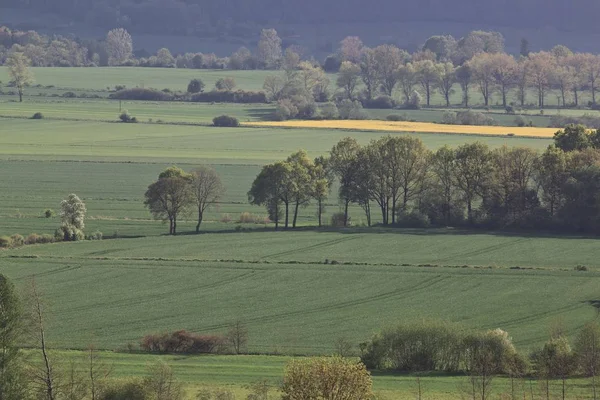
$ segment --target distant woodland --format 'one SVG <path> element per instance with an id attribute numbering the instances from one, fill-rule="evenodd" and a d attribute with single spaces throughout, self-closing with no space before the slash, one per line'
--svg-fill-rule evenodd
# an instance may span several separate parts
<path id="1" fill-rule="evenodd" d="M 415 21 L 471 23 L 509 27 L 532 28 L 548 26 L 557 27 L 567 32 L 599 32 L 596 19 L 600 11 L 600 2 L 593 0 L 578 0 L 575 8 L 571 0 L 426 0 L 418 1 L 378 0 L 376 6 L 365 0 L 332 0 L 324 2 L 319 0 L 292 1 L 288 0 L 54 0 L 4 0 L 0 7 L 19 8 L 45 12 L 59 13 L 74 22 L 84 22 L 103 28 L 123 26 L 136 33 L 153 33 L 157 34 L 176 33 L 202 33 L 207 27 L 234 23 L 239 30 L 245 25 L 263 25 L 275 23 L 297 23 L 310 24 L 340 22 L 346 23 L 369 22 L 406 22 Z"/>

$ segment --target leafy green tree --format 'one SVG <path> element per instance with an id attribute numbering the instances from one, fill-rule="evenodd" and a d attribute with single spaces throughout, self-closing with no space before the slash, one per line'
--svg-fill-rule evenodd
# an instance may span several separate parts
<path id="1" fill-rule="evenodd" d="M 177 235 L 177 224 L 178 218 L 182 213 L 186 211 L 191 204 L 193 199 L 189 184 L 190 180 L 190 175 L 186 173 L 181 169 L 173 166 L 160 173 L 158 180 L 148 186 L 145 196 L 145 203 L 155 219 L 160 219 L 164 221 L 169 221 L 169 235 Z"/>
<path id="2" fill-rule="evenodd" d="M 417 74 L 418 80 L 425 93 L 426 103 L 429 108 L 431 101 L 431 96 L 434 89 L 439 82 L 440 72 L 434 63 L 430 60 L 422 60 L 414 63 L 414 67 Z"/>
<path id="3" fill-rule="evenodd" d="M 277 69 L 282 56 L 282 50 L 281 46 L 282 42 L 275 29 L 262 29 L 259 41 L 257 55 L 259 61 L 268 69 Z"/>
<path id="4" fill-rule="evenodd" d="M 536 162 L 534 173 L 534 180 L 541 189 L 541 198 L 550 215 L 554 216 L 557 210 L 562 206 L 564 199 L 563 187 L 568 177 L 567 170 L 567 157 L 564 151 L 555 146 L 549 146 L 544 153 L 539 156 Z"/>
<path id="5" fill-rule="evenodd" d="M 354 162 L 358 153 L 360 146 L 354 138 L 346 137 L 337 143 L 330 151 L 330 165 L 331 169 L 340 182 L 339 195 L 344 207 L 344 226 L 347 226 L 348 220 L 348 209 L 352 199 L 350 191 L 354 172 Z"/>
<path id="6" fill-rule="evenodd" d="M 312 196 L 317 202 L 317 208 L 318 224 L 320 228 L 322 225 L 322 216 L 324 212 L 324 204 L 330 192 L 333 181 L 329 164 L 329 160 L 322 156 L 318 156 L 313 162 L 313 167 L 311 171 L 311 176 L 313 183 Z"/>
<path id="7" fill-rule="evenodd" d="M 5 400 L 20 400 L 25 398 L 26 392 L 25 380 L 21 356 L 18 346 L 19 341 L 23 332 L 23 321 L 22 308 L 14 286 L 5 275 L 0 274 L 0 399 Z"/>
<path id="8" fill-rule="evenodd" d="M 380 45 L 373 49 L 373 53 L 375 61 L 375 68 L 378 79 L 381 85 L 382 91 L 385 95 L 392 96 L 395 87 L 398 80 L 397 70 L 410 56 L 403 50 L 398 49 L 395 45 L 385 45 Z"/>
<path id="9" fill-rule="evenodd" d="M 108 59 L 109 65 L 114 66 L 121 65 L 133 57 L 133 43 L 131 35 L 124 28 L 117 28 L 109 31 L 106 37 L 106 50 L 108 54 Z"/>
<path id="10" fill-rule="evenodd" d="M 457 189 L 455 181 L 455 151 L 446 145 L 440 148 L 432 155 L 430 168 L 432 176 L 432 187 L 435 197 L 438 202 L 441 214 L 446 226 L 450 225 L 453 209 L 455 205 L 457 195 L 456 194 Z"/>
<path id="11" fill-rule="evenodd" d="M 538 353 L 534 354 L 535 369 L 538 377 L 542 379 L 544 395 L 548 400 L 551 398 L 550 387 L 550 379 L 561 379 L 561 399 L 566 400 L 567 383 L 567 379 L 571 373 L 576 369 L 576 359 L 567 338 L 563 336 L 559 336 L 551 339 L 545 343 L 542 349 Z"/>
<path id="12" fill-rule="evenodd" d="M 289 156 L 286 161 L 291 167 L 290 179 L 293 187 L 292 197 L 294 202 L 294 211 L 292 223 L 292 227 L 296 228 L 299 209 L 302 206 L 306 206 L 313 196 L 314 188 L 314 181 L 312 178 L 311 172 L 314 168 L 314 163 L 303 149 Z"/>
<path id="13" fill-rule="evenodd" d="M 233 90 L 236 86 L 235 78 L 231 77 L 226 77 L 224 78 L 220 78 L 216 81 L 215 86 L 216 89 L 219 90 L 229 91 Z"/>
<path id="14" fill-rule="evenodd" d="M 291 202 L 294 188 L 290 179 L 290 176 L 292 168 L 290 164 L 285 162 L 279 162 L 264 166 L 254 181 L 251 188 L 248 193 L 248 197 L 250 204 L 265 206 L 269 214 L 270 219 L 275 222 L 275 229 L 278 230 L 280 218 L 282 213 L 281 206 L 283 204 L 285 208 L 285 228 L 287 229 L 289 221 L 289 206 Z"/>
<path id="15" fill-rule="evenodd" d="M 60 205 L 61 209 L 60 213 L 61 221 L 61 230 L 65 241 L 73 241 L 80 240 L 84 238 L 83 230 L 85 227 L 84 221 L 87 210 L 84 202 L 75 194 L 70 194 L 67 198 L 62 201 Z"/>
<path id="16" fill-rule="evenodd" d="M 557 131 L 554 135 L 554 140 L 556 147 L 566 152 L 577 150 L 582 150 L 590 147 L 590 138 L 586 131 L 586 127 L 582 125 L 576 125 L 572 124 L 567 126 L 562 130 Z"/>
<path id="17" fill-rule="evenodd" d="M 361 77 L 363 82 L 365 86 L 365 94 L 368 100 L 372 100 L 377 91 L 378 86 L 380 83 L 378 70 L 377 61 L 374 50 L 369 48 L 364 48 L 362 52 L 362 56 L 360 65 L 361 69 Z"/>
<path id="18" fill-rule="evenodd" d="M 456 150 L 456 183 L 463 200 L 467 207 L 467 214 L 469 223 L 473 224 L 474 220 L 473 215 L 473 205 L 475 200 L 479 197 L 483 197 L 492 170 L 491 155 L 488 146 L 480 142 L 459 146 Z"/>
<path id="19" fill-rule="evenodd" d="M 465 107 L 469 107 L 469 102 L 470 98 L 469 95 L 469 91 L 473 75 L 472 69 L 468 63 L 458 67 L 455 72 L 455 76 L 456 80 L 459 84 L 463 93 L 463 104 Z"/>
<path id="20" fill-rule="evenodd" d="M 30 59 L 22 53 L 14 52 L 6 60 L 6 65 L 8 68 L 8 74 L 17 89 L 19 96 L 19 101 L 22 102 L 25 87 L 34 81 L 33 75 L 29 67 L 31 63 Z"/>
<path id="21" fill-rule="evenodd" d="M 456 80 L 456 71 L 452 63 L 449 62 L 445 63 L 437 64 L 436 67 L 438 71 L 439 78 L 437 84 L 439 91 L 443 95 L 446 102 L 446 106 L 449 107 L 450 105 L 450 99 L 454 91 L 453 87 Z"/>
<path id="22" fill-rule="evenodd" d="M 361 71 L 360 66 L 356 65 L 349 61 L 343 61 L 340 67 L 336 82 L 337 87 L 343 90 L 346 98 L 354 101 L 354 93 L 360 79 L 360 75 Z"/>
<path id="23" fill-rule="evenodd" d="M 400 87 L 404 100 L 405 105 L 408 105 L 410 102 L 410 98 L 414 90 L 414 88 L 417 83 L 417 74 L 414 67 L 410 62 L 405 65 L 401 65 L 396 72 L 398 83 Z"/>
<path id="24" fill-rule="evenodd" d="M 282 400 L 318 400 L 322 399 L 335 400 L 368 400 L 373 398 L 372 387 L 372 378 L 363 363 L 348 358 L 336 357 L 312 358 L 301 360 L 293 360 L 286 366 L 282 390 L 283 394 Z"/>
<path id="25" fill-rule="evenodd" d="M 187 88 L 187 92 L 191 94 L 199 93 L 203 91 L 205 87 L 205 86 L 204 82 L 200 79 L 192 79 L 189 83 Z"/>

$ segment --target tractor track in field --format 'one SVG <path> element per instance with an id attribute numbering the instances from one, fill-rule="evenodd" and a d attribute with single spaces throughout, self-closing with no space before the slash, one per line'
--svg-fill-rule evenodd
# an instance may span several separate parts
<path id="1" fill-rule="evenodd" d="M 464 259 L 470 257 L 478 256 L 483 255 L 490 252 L 499 250 L 507 248 L 515 245 L 525 241 L 530 241 L 530 238 L 520 238 L 507 242 L 488 246 L 474 250 L 462 253 L 457 254 L 450 257 L 436 259 L 433 263 L 445 263 L 453 260 L 459 258 Z"/>
<path id="2" fill-rule="evenodd" d="M 296 248 L 292 250 L 272 254 L 261 257 L 260 260 L 277 257 L 291 255 L 300 252 L 307 252 L 305 251 L 336 245 L 348 241 L 363 238 L 362 234 L 357 236 L 342 237 L 338 239 L 334 239 L 324 242 L 300 248 Z"/>
<path id="3" fill-rule="evenodd" d="M 413 293 L 428 289 L 448 278 L 437 275 L 421 282 L 413 287 L 401 290 L 394 290 L 379 294 L 358 299 L 350 300 L 323 306 L 283 313 L 278 313 L 251 318 L 244 320 L 245 323 L 264 323 L 273 322 L 282 319 L 319 313 L 330 311 L 334 311 L 363 305 L 379 301 L 388 300 L 392 298 L 403 298 Z M 217 324 L 194 329 L 196 332 L 207 332 L 227 328 L 228 324 Z"/>

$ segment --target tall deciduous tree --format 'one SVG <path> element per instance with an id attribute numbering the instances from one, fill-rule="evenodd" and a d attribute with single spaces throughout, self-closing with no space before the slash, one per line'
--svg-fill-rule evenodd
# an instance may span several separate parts
<path id="1" fill-rule="evenodd" d="M 348 208 L 352 198 L 350 193 L 353 176 L 355 172 L 354 168 L 354 162 L 358 153 L 360 146 L 356 140 L 350 137 L 346 137 L 336 144 L 330 151 L 330 165 L 331 169 L 338 179 L 340 183 L 339 194 L 344 207 L 344 224 L 346 227 L 348 220 Z"/>
<path id="2" fill-rule="evenodd" d="M 313 182 L 312 191 L 312 196 L 317 202 L 317 208 L 318 224 L 320 228 L 322 225 L 322 216 L 324 212 L 324 203 L 330 192 L 333 181 L 328 159 L 322 156 L 318 156 L 313 162 L 314 165 L 311 171 L 311 178 Z"/>
<path id="3" fill-rule="evenodd" d="M 567 157 L 564 151 L 554 146 L 549 146 L 547 150 L 537 159 L 534 174 L 534 179 L 541 190 L 541 200 L 551 216 L 553 217 L 562 204 L 564 199 L 564 195 L 562 189 L 567 177 Z"/>
<path id="4" fill-rule="evenodd" d="M 61 221 L 61 230 L 65 241 L 73 241 L 83 239 L 83 230 L 85 227 L 84 221 L 87 210 L 84 202 L 75 194 L 70 194 L 66 199 L 62 200 L 60 205 L 61 209 L 60 213 Z"/>
<path id="5" fill-rule="evenodd" d="M 493 66 L 492 75 L 495 83 L 500 91 L 502 98 L 502 105 L 506 108 L 508 104 L 507 99 L 508 92 L 515 84 L 517 76 L 517 61 L 510 55 L 502 53 L 498 53 L 490 55 L 491 62 Z"/>
<path id="6" fill-rule="evenodd" d="M 145 204 L 149 209 L 155 219 L 161 219 L 164 221 L 169 221 L 169 235 L 176 235 L 178 217 L 191 205 L 192 199 L 192 195 L 189 184 L 190 176 L 181 169 L 176 167 L 171 167 L 160 173 L 158 180 L 150 185 L 145 194 Z"/>
<path id="7" fill-rule="evenodd" d="M 555 66 L 556 61 L 552 54 L 547 52 L 531 53 L 526 63 L 528 64 L 527 70 L 529 74 L 529 79 L 531 83 L 537 91 L 538 97 L 538 105 L 541 109 L 544 107 L 546 94 L 550 86 L 552 77 L 552 72 Z"/>
<path id="8" fill-rule="evenodd" d="M 204 165 L 193 170 L 191 173 L 190 181 L 192 196 L 198 212 L 198 218 L 196 228 L 197 234 L 200 230 L 200 227 L 203 221 L 205 211 L 210 207 L 216 204 L 223 194 L 224 192 L 224 187 L 219 176 L 215 170 Z"/>
<path id="9" fill-rule="evenodd" d="M 413 63 L 417 74 L 418 80 L 422 87 L 425 93 L 427 106 L 430 106 L 431 102 L 431 96 L 432 92 L 439 81 L 439 70 L 433 62 L 429 60 L 424 60 Z"/>
<path id="10" fill-rule="evenodd" d="M 248 199 L 251 204 L 265 206 L 269 214 L 269 218 L 275 222 L 275 229 L 278 229 L 280 218 L 282 213 L 281 208 L 282 202 L 285 208 L 285 228 L 288 228 L 289 218 L 289 205 L 292 200 L 293 190 L 293 185 L 290 179 L 291 169 L 291 164 L 284 162 L 279 162 L 267 165 L 263 167 L 261 171 L 255 179 L 248 194 Z"/>
<path id="11" fill-rule="evenodd" d="M 468 64 L 473 72 L 473 79 L 476 83 L 483 97 L 485 107 L 489 106 L 491 96 L 494 90 L 494 74 L 495 66 L 492 57 L 486 53 L 479 53 L 469 60 Z"/>
<path id="12" fill-rule="evenodd" d="M 360 79 L 361 70 L 359 66 L 349 61 L 343 61 L 340 67 L 336 82 L 337 87 L 343 90 L 346 97 L 351 100 L 354 100 L 354 95 L 355 91 Z"/>
<path id="13" fill-rule="evenodd" d="M 360 38 L 356 36 L 349 36 L 340 41 L 340 54 L 342 61 L 348 61 L 355 64 L 360 62 L 364 45 Z"/>
<path id="14" fill-rule="evenodd" d="M 124 28 L 117 28 L 119 29 L 114 29 L 108 32 L 106 39 L 106 48 L 109 58 L 109 65 L 113 66 L 122 64 L 133 56 L 133 43 L 131 35 Z"/>
<path id="15" fill-rule="evenodd" d="M 405 51 L 399 49 L 395 46 L 391 45 L 379 45 L 374 50 L 374 54 L 376 65 L 376 71 L 383 93 L 391 97 L 398 79 L 397 70 L 409 56 Z"/>
<path id="16" fill-rule="evenodd" d="M 575 344 L 575 352 L 579 366 L 587 377 L 591 378 L 592 399 L 597 400 L 598 398 L 597 385 L 597 378 L 600 374 L 600 325 L 596 322 L 590 322 L 584 326 L 577 336 Z"/>
<path id="17" fill-rule="evenodd" d="M 459 146 L 456 150 L 456 183 L 458 188 L 467 207 L 468 220 L 471 225 L 474 221 L 473 210 L 473 204 L 477 197 L 482 197 L 485 191 L 492 167 L 491 160 L 491 154 L 488 146 L 477 141 L 476 143 Z"/>
<path id="18" fill-rule="evenodd" d="M 19 101 L 22 102 L 25 87 L 34 81 L 33 74 L 29 68 L 31 61 L 22 53 L 13 53 L 7 58 L 6 62 L 10 79 L 13 81 L 19 95 Z"/>
<path id="19" fill-rule="evenodd" d="M 374 96 L 376 94 L 377 88 L 380 82 L 379 78 L 377 62 L 374 49 L 365 48 L 362 53 L 361 64 L 360 62 L 361 72 L 361 77 L 365 86 L 365 93 L 368 100 L 371 100 Z"/>
<path id="20" fill-rule="evenodd" d="M 411 96 L 414 91 L 414 88 L 417 83 L 417 73 L 412 63 L 408 63 L 399 67 L 396 72 L 397 76 L 398 83 L 400 87 L 404 100 L 405 105 L 409 105 Z"/>
<path id="21" fill-rule="evenodd" d="M 292 227 L 296 228 L 299 209 L 302 206 L 306 206 L 311 199 L 314 189 L 314 182 L 312 178 L 311 172 L 314 167 L 313 161 L 308 156 L 304 150 L 301 150 L 289 156 L 286 161 L 291 167 L 290 180 L 293 185 L 293 191 L 294 211 L 292 223 Z"/>
<path id="22" fill-rule="evenodd" d="M 453 88 L 456 81 L 456 71 L 452 63 L 448 62 L 436 65 L 436 67 L 438 70 L 439 77 L 438 82 L 438 88 L 440 92 L 443 96 L 446 102 L 446 106 L 449 107 L 450 105 L 450 99 L 455 90 Z"/>
<path id="23" fill-rule="evenodd" d="M 469 92 L 470 87 L 473 77 L 473 72 L 469 64 L 460 65 L 456 70 L 455 74 L 456 80 L 459 84 L 461 88 L 463 96 L 462 95 L 463 100 L 463 104 L 465 107 L 469 107 L 469 99 L 470 101 Z"/>
<path id="24" fill-rule="evenodd" d="M 258 50 L 257 55 L 260 62 L 268 69 L 274 69 L 278 67 L 282 54 L 281 40 L 276 30 L 274 29 L 263 29 L 261 32 L 261 36 L 258 45 Z"/>
<path id="25" fill-rule="evenodd" d="M 26 390 L 21 357 L 18 346 L 20 340 L 23 332 L 23 316 L 21 304 L 13 285 L 6 276 L 0 274 L 0 399 L 7 400 L 20 400 L 26 397 Z"/>

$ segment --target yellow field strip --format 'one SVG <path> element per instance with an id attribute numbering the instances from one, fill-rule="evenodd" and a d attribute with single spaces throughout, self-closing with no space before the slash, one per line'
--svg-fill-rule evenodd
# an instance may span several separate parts
<path id="1" fill-rule="evenodd" d="M 558 129 L 554 128 L 521 127 L 485 126 L 451 125 L 421 122 L 405 122 L 370 120 L 327 120 L 323 121 L 309 120 L 304 121 L 300 120 L 292 120 L 290 121 L 275 121 L 243 123 L 243 126 L 294 128 L 335 129 L 362 131 L 403 132 L 433 133 L 456 134 L 485 135 L 504 136 L 510 135 L 519 137 L 548 138 L 552 138 Z"/>

